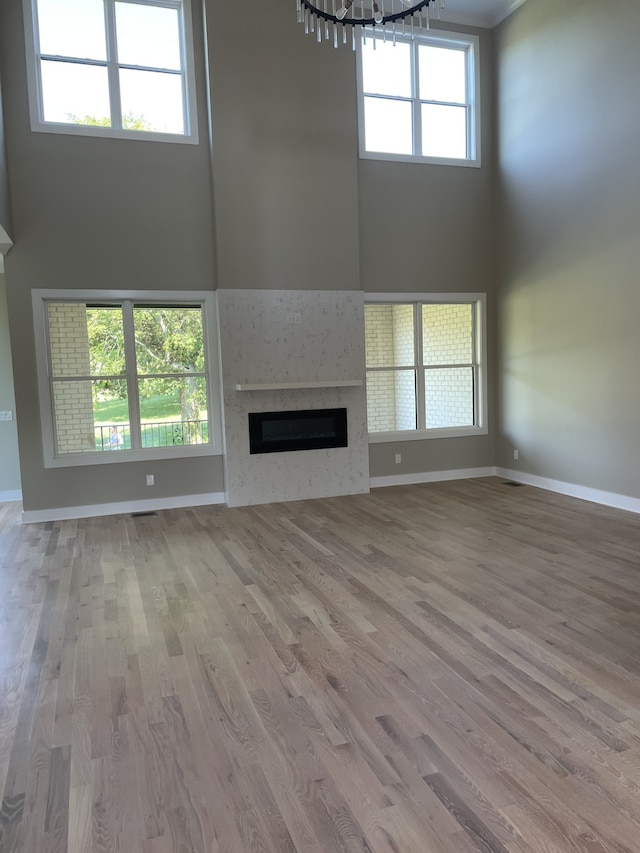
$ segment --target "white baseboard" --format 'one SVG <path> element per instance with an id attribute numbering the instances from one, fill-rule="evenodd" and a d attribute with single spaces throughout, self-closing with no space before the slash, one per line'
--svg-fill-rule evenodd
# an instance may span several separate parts
<path id="1" fill-rule="evenodd" d="M 390 486 L 416 484 L 496 476 L 496 467 L 485 467 L 481 468 L 460 469 L 443 471 L 423 472 L 376 477 L 371 478 L 370 483 L 371 488 L 377 488 Z"/>
<path id="2" fill-rule="evenodd" d="M 22 523 L 58 521 L 119 514 L 127 514 L 141 512 L 219 504 L 225 503 L 225 496 L 224 492 L 212 493 L 118 502 L 102 504 L 39 510 L 23 511 L 22 516 Z"/>
<path id="3" fill-rule="evenodd" d="M 22 494 L 21 490 L 11 490 L 9 491 L 0 491 L 0 503 L 10 502 L 22 500 Z"/>
<path id="4" fill-rule="evenodd" d="M 577 498 L 610 507 L 624 510 L 635 513 L 640 515 L 640 499 L 602 490 L 586 487 L 499 467 L 496 467 L 497 476 L 504 477 L 515 482 L 521 483 L 557 493 Z"/>

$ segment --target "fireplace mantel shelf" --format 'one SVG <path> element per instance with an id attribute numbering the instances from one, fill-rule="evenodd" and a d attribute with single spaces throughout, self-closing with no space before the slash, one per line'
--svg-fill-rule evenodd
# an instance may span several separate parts
<path id="1" fill-rule="evenodd" d="M 309 381 L 295 381 L 264 383 L 239 383 L 235 385 L 236 391 L 263 391 L 280 390 L 303 389 L 327 388 L 358 387 L 363 385 L 363 380 L 359 379 L 344 380 L 328 379 L 329 380 Z"/>

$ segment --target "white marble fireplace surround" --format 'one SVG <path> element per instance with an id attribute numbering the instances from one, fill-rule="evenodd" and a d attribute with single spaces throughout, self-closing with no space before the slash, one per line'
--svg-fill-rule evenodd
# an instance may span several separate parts
<path id="1" fill-rule="evenodd" d="M 369 492 L 369 473 L 365 385 L 355 386 L 237 390 L 236 385 L 279 385 L 364 380 L 364 294 L 358 291 L 220 290 L 217 294 L 220 335 L 226 451 L 226 488 L 228 506 L 237 506 Z M 349 447 L 251 455 L 249 451 L 248 412 L 333 408 L 347 407 Z"/>

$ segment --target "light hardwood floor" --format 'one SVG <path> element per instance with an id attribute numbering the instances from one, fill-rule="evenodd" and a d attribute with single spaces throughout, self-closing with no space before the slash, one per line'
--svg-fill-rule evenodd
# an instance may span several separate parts
<path id="1" fill-rule="evenodd" d="M 640 525 L 639 517 L 493 479 L 376 490 L 372 495 L 234 509 L 217 507 L 20 526 L 17 505 L 0 505 L 0 853 L 398 853 L 634 853 L 640 849 Z"/>

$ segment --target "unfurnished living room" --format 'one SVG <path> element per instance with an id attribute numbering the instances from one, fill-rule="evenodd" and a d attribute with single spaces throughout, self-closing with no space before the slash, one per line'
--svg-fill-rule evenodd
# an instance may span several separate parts
<path id="1" fill-rule="evenodd" d="M 2 0 L 0 18 L 0 853 L 635 853 L 640 847 L 640 396 L 637 388 L 640 244 L 640 114 L 638 110 L 640 3 L 593 0 L 244 0 Z"/>

